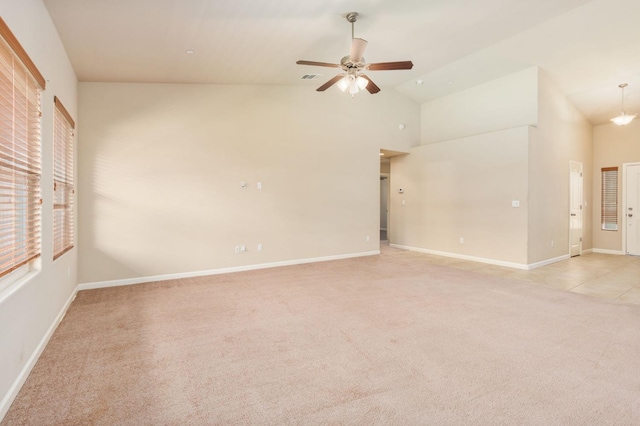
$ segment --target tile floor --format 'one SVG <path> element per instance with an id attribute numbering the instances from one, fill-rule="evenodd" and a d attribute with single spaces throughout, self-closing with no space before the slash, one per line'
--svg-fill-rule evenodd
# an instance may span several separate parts
<path id="1" fill-rule="evenodd" d="M 501 276 L 523 280 L 559 289 L 587 295 L 594 297 L 620 301 L 640 305 L 640 257 L 590 253 L 527 271 L 452 258 L 413 252 L 429 259 L 435 264 L 444 265 L 454 268 L 471 270 L 475 272 Z M 382 241 L 381 248 L 383 252 L 399 250 L 388 246 L 388 241 Z"/>

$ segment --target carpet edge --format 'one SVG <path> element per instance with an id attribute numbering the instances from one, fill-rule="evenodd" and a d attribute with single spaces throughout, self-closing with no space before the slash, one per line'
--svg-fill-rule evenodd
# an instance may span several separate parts
<path id="1" fill-rule="evenodd" d="M 85 283 L 80 283 L 76 291 L 113 287 L 139 284 L 185 278 L 190 278 L 211 275 L 216 275 L 230 273 L 272 268 L 277 267 L 298 265 L 303 264 L 345 259 L 377 255 L 381 254 L 379 249 L 374 251 L 351 253 L 347 254 L 301 259 L 257 264 L 241 266 L 189 272 L 150 276 Z"/>
<path id="2" fill-rule="evenodd" d="M 77 285 L 49 328 L 38 344 L 7 392 L 0 401 L 0 422 L 3 420 L 28 377 L 47 345 L 54 333 L 66 314 L 78 291 Z"/>

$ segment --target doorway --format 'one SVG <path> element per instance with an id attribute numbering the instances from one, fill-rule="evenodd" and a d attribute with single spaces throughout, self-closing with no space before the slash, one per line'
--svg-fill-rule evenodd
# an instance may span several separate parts
<path id="1" fill-rule="evenodd" d="M 380 241 L 388 241 L 389 207 L 389 177 L 387 173 L 381 173 L 380 178 Z"/>
<path id="2" fill-rule="evenodd" d="M 583 166 L 581 162 L 570 161 L 570 168 L 570 239 L 570 257 L 578 256 L 582 254 L 583 212 Z"/>
<path id="3" fill-rule="evenodd" d="M 640 163 L 623 164 L 623 209 L 622 213 L 623 225 L 623 237 L 625 241 L 625 254 L 640 256 Z"/>

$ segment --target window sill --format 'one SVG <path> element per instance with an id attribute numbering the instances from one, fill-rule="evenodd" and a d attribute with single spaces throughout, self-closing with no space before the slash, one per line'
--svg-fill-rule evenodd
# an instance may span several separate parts
<path id="1" fill-rule="evenodd" d="M 9 298 L 27 283 L 40 273 L 40 268 L 36 266 L 39 262 L 37 261 L 31 264 L 25 265 L 7 276 L 0 279 L 0 305 Z"/>

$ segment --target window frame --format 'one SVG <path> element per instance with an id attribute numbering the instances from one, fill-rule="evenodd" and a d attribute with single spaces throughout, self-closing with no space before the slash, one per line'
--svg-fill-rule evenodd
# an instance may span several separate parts
<path id="1" fill-rule="evenodd" d="M 53 260 L 55 260 L 70 250 L 74 247 L 74 237 L 75 219 L 73 210 L 75 199 L 74 168 L 74 140 L 75 122 L 58 97 L 54 95 L 53 170 L 53 196 L 54 200 L 53 211 Z"/>
<path id="2" fill-rule="evenodd" d="M 41 220 L 42 200 L 41 196 L 42 128 L 42 93 L 45 89 L 45 80 L 2 18 L 0 16 L 0 118 L 0 198 L 3 202 L 0 206 L 0 240 L 0 287 L 12 282 L 27 274 L 35 260 L 41 256 Z"/>
<path id="3" fill-rule="evenodd" d="M 618 220 L 619 206 L 618 192 L 619 184 L 619 167 L 603 167 L 601 170 L 601 230 L 606 231 L 618 231 L 619 227 L 619 218 Z"/>

